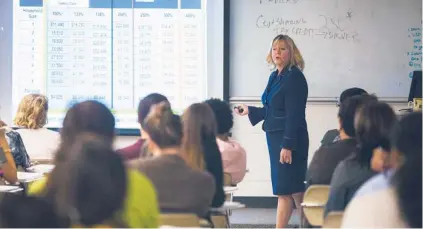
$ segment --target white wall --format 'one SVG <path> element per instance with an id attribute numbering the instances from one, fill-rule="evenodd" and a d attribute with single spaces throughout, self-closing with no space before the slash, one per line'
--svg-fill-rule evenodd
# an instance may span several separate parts
<path id="1" fill-rule="evenodd" d="M 269 160 L 265 136 L 261 128 L 261 123 L 252 128 L 247 117 L 243 117 L 235 116 L 233 132 L 233 136 L 237 140 L 244 146 L 247 152 L 247 167 L 249 170 L 243 182 L 239 184 L 239 191 L 236 192 L 236 196 L 272 196 L 270 177 L 270 173 Z M 324 133 L 329 129 L 337 128 L 337 108 L 334 103 L 308 103 L 307 108 L 307 119 L 309 130 L 310 141 L 309 156 L 309 163 L 315 151 L 319 146 Z M 133 143 L 138 137 L 131 137 L 121 136 L 117 138 L 116 147 L 122 147 Z M 404 104 L 391 104 L 396 111 L 407 106 Z M 244 102 L 245 104 L 260 106 L 258 101 Z M 237 104 L 244 101 L 236 101 Z"/>

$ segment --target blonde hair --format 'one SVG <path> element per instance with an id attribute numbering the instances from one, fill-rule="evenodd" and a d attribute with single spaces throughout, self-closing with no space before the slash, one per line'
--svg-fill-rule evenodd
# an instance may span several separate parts
<path id="1" fill-rule="evenodd" d="M 41 128 L 46 124 L 47 120 L 48 103 L 47 99 L 44 95 L 38 94 L 31 94 L 24 96 L 20 103 L 15 117 L 14 122 L 17 126 L 26 128 L 31 129 L 37 129 Z"/>
<path id="2" fill-rule="evenodd" d="M 267 63 L 272 66 L 275 67 L 275 63 L 273 62 L 272 55 L 272 47 L 278 42 L 279 42 L 283 41 L 288 47 L 290 56 L 290 60 L 287 66 L 290 68 L 295 65 L 299 70 L 303 71 L 305 67 L 305 64 L 302 56 L 300 52 L 292 38 L 291 38 L 287 35 L 281 35 L 283 34 L 276 36 L 273 40 L 270 49 L 266 58 Z"/>
<path id="3" fill-rule="evenodd" d="M 206 166 L 204 157 L 205 151 L 205 147 L 208 147 L 208 141 L 215 141 L 216 135 L 217 127 L 214 114 L 210 107 L 206 104 L 200 103 L 195 103 L 188 107 L 185 111 L 182 116 L 183 131 L 182 150 L 186 163 L 192 168 L 197 170 L 204 171 Z"/>

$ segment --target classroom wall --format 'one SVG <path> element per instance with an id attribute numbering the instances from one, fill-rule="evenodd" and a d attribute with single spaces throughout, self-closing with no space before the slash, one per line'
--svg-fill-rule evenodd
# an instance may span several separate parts
<path id="1" fill-rule="evenodd" d="M 240 190 L 236 192 L 235 196 L 257 197 L 272 196 L 270 177 L 270 169 L 266 141 L 264 133 L 261 129 L 261 123 L 252 128 L 247 117 L 235 116 L 233 132 L 233 137 L 243 145 L 247 152 L 247 167 L 249 171 L 243 181 L 239 185 Z M 310 139 L 309 162 L 310 162 L 315 151 L 319 147 L 321 138 L 327 130 L 337 128 L 337 108 L 334 103 L 319 103 L 315 102 L 307 104 L 307 119 Z M 135 141 L 137 137 L 118 136 L 116 143 L 116 147 L 120 147 L 128 145 Z M 396 111 L 407 106 L 406 104 L 397 104 L 391 104 Z M 259 101 L 252 101 L 244 103 L 250 105 L 260 106 Z M 244 101 L 234 101 L 231 105 L 241 103 Z"/>

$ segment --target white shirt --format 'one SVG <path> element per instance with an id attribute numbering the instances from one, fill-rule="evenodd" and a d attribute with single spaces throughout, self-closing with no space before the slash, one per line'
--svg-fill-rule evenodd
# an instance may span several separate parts
<path id="1" fill-rule="evenodd" d="M 401 217 L 399 207 L 397 203 L 397 199 L 395 192 L 392 188 L 387 188 L 357 197 L 352 200 L 347 207 L 344 213 L 341 228 L 408 228 L 408 226 Z"/>
<path id="2" fill-rule="evenodd" d="M 58 147 L 60 143 L 60 135 L 58 132 L 54 131 L 44 128 L 38 129 L 18 129 L 17 131 L 21 136 L 28 154 L 31 160 L 44 159 L 52 160 L 54 158 L 54 154 Z"/>

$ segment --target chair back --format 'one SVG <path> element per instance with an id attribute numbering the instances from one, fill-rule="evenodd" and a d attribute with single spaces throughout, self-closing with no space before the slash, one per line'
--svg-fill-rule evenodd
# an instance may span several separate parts
<path id="1" fill-rule="evenodd" d="M 228 173 L 224 173 L 224 186 L 231 186 L 232 184 L 232 176 Z M 231 194 L 225 194 L 225 200 L 228 201 L 232 201 L 233 199 L 233 195 Z"/>
<path id="2" fill-rule="evenodd" d="M 310 224 L 314 226 L 323 226 L 324 212 L 325 206 L 329 196 L 330 185 L 311 185 L 306 191 L 304 195 L 303 203 L 300 205 L 302 206 L 304 215 Z"/>
<path id="3" fill-rule="evenodd" d="M 322 228 L 340 228 L 341 226 L 342 221 L 343 217 L 343 212 L 341 211 L 336 211 L 334 212 L 330 212 L 326 217 L 324 220 Z"/>
<path id="4" fill-rule="evenodd" d="M 224 173 L 224 186 L 231 186 L 232 184 L 232 176 L 228 173 Z"/>
<path id="5" fill-rule="evenodd" d="M 166 226 L 187 227 L 200 227 L 200 221 L 197 215 L 189 213 L 173 213 L 163 214 L 164 213 L 160 214 L 160 225 Z"/>

